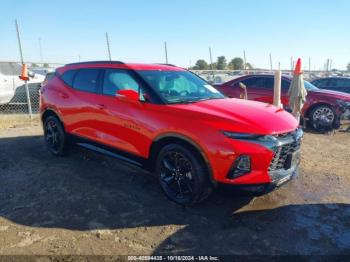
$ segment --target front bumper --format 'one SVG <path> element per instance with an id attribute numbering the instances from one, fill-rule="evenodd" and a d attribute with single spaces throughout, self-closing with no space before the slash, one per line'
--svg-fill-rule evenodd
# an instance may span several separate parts
<path id="1" fill-rule="evenodd" d="M 300 162 L 300 150 L 303 133 L 301 129 L 289 133 L 274 136 L 274 139 L 270 139 L 266 141 L 252 140 L 239 141 L 235 140 L 235 142 L 246 142 L 242 145 L 248 145 L 242 149 L 246 151 L 240 151 L 244 154 L 250 155 L 252 160 L 252 168 L 251 172 L 240 176 L 231 178 L 232 176 L 232 168 L 228 171 L 225 181 L 217 181 L 223 184 L 226 184 L 228 188 L 242 189 L 244 191 L 256 192 L 257 194 L 261 194 L 269 192 L 283 185 L 295 177 L 298 173 Z M 251 153 L 253 149 L 247 154 L 247 149 L 249 145 L 255 145 L 255 152 Z"/>
<path id="2" fill-rule="evenodd" d="M 272 192 L 293 179 L 298 175 L 299 171 L 298 165 L 297 167 L 282 171 L 274 172 L 274 174 L 270 174 L 275 178 L 272 182 L 268 183 L 256 184 L 232 184 L 220 183 L 218 186 L 219 189 L 227 192 L 239 194 L 246 194 L 254 196 L 258 196 L 266 194 Z"/>

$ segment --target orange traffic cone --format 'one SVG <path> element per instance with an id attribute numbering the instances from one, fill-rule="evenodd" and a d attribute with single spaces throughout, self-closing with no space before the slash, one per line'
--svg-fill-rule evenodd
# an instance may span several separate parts
<path id="1" fill-rule="evenodd" d="M 24 81 L 28 81 L 29 79 L 28 73 L 27 66 L 26 64 L 22 64 L 22 68 L 21 75 L 20 74 L 19 78 Z"/>
<path id="2" fill-rule="evenodd" d="M 295 67 L 294 74 L 301 74 L 303 73 L 301 65 L 301 60 L 299 57 L 298 59 Z"/>

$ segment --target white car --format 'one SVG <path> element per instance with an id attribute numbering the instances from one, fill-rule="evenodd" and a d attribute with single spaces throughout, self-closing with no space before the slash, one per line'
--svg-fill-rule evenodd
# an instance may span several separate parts
<path id="1" fill-rule="evenodd" d="M 14 102 L 15 103 L 26 103 L 26 97 L 25 90 L 24 81 L 19 78 L 21 71 L 21 64 L 14 62 L 0 62 L 0 105 Z M 37 99 L 38 95 L 38 91 L 40 87 L 41 82 L 44 80 L 44 76 L 38 74 L 34 74 L 29 72 L 30 77 L 29 81 L 29 87 L 30 95 Z"/>

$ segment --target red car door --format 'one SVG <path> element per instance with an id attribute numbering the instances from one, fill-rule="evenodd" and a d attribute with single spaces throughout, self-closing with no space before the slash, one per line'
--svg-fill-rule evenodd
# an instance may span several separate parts
<path id="1" fill-rule="evenodd" d="M 102 143 L 136 155 L 145 155 L 144 149 L 148 148 L 150 131 L 147 127 L 147 122 L 149 110 L 145 108 L 149 105 L 146 103 L 142 103 L 139 101 L 133 101 L 129 99 L 124 99 L 122 95 L 117 94 L 118 90 L 133 90 L 137 92 L 141 89 L 141 85 L 128 70 L 120 69 L 105 69 L 100 92 L 98 99 L 100 108 L 96 117 L 96 140 Z"/>
<path id="2" fill-rule="evenodd" d="M 94 140 L 96 136 L 95 123 L 95 119 L 98 111 L 97 96 L 98 98 L 97 92 L 99 77 L 102 70 L 91 68 L 87 68 L 83 69 L 80 69 L 76 71 L 67 72 L 62 78 L 66 82 L 66 86 L 58 90 L 58 98 L 61 99 L 60 105 L 64 105 L 61 108 L 62 113 L 67 130 L 71 133 L 78 136 Z M 65 80 L 69 77 L 69 81 Z"/>

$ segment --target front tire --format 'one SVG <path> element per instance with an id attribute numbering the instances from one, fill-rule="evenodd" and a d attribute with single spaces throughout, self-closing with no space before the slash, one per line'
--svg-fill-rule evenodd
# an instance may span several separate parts
<path id="1" fill-rule="evenodd" d="M 332 108 L 326 105 L 318 105 L 310 112 L 310 116 L 311 124 L 314 129 L 318 131 L 324 131 L 322 130 L 332 129 L 334 123 L 336 118 L 336 116 Z"/>
<path id="2" fill-rule="evenodd" d="M 53 155 L 58 156 L 62 156 L 66 154 L 68 148 L 67 137 L 62 124 L 58 118 L 54 116 L 50 116 L 45 119 L 44 124 L 44 134 L 46 145 L 48 149 Z"/>
<path id="3" fill-rule="evenodd" d="M 212 187 L 209 180 L 208 170 L 204 162 L 199 155 L 195 153 L 189 148 L 185 146 L 177 144 L 169 144 L 162 148 L 159 153 L 156 163 L 156 172 L 161 186 L 166 196 L 171 200 L 181 205 L 190 206 L 200 202 L 207 198 L 210 194 L 212 190 Z"/>

